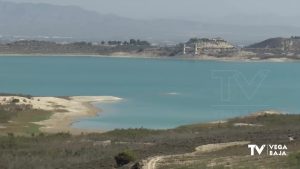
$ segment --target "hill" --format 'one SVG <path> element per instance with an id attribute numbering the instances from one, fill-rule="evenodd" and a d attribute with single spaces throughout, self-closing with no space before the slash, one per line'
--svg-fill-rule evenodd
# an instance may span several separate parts
<path id="1" fill-rule="evenodd" d="M 268 39 L 258 43 L 248 46 L 244 48 L 245 51 L 249 51 L 254 53 L 258 56 L 263 57 L 285 57 L 295 59 L 299 59 L 300 57 L 300 37 L 294 36 L 293 37 L 287 38 L 283 38 L 281 37 Z"/>
<path id="2" fill-rule="evenodd" d="M 194 21 L 175 19 L 134 19 L 113 15 L 102 14 L 84 9 L 74 6 L 63 6 L 38 3 L 17 3 L 0 1 L 0 30 L 0 40 L 7 39 L 17 40 L 26 39 L 61 41 L 79 41 L 83 40 L 88 41 L 115 40 L 126 40 L 131 38 L 140 39 L 145 39 L 152 42 L 157 42 L 170 43 L 179 42 L 192 37 L 205 37 L 209 38 L 216 37 L 222 37 L 236 44 L 248 44 L 267 37 L 278 36 L 286 36 L 290 34 L 300 34 L 300 28 L 293 26 L 273 26 L 241 25 L 235 25 L 226 20 L 221 23 L 211 23 L 199 21 Z"/>
<path id="3" fill-rule="evenodd" d="M 0 22 L 6 24 L 0 24 L 0 34 L 3 37 L 12 35 L 13 40 L 29 39 L 44 40 L 55 40 L 72 41 L 85 40 L 89 41 L 94 40 L 126 40 L 132 38 L 150 39 L 153 41 L 159 41 L 179 39 L 183 37 L 188 37 L 188 33 L 194 32 L 201 29 L 201 24 L 189 21 L 160 19 L 154 20 L 138 20 L 112 15 L 100 14 L 96 12 L 90 11 L 74 6 L 62 6 L 46 4 L 24 3 L 16 3 L 0 1 Z"/>
<path id="4" fill-rule="evenodd" d="M 279 37 L 280 38 L 274 38 L 268 39 L 264 41 L 257 43 L 254 44 L 247 47 L 248 48 L 266 49 L 279 49 L 285 51 L 300 51 L 300 37 L 283 38 Z"/>

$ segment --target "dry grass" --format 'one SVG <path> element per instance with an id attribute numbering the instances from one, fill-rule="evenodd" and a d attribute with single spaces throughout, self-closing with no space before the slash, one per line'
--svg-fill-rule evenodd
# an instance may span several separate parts
<path id="1" fill-rule="evenodd" d="M 153 156 L 179 154 L 193 152 L 196 147 L 207 144 L 238 141 L 242 141 L 246 140 L 256 144 L 265 143 L 287 144 L 290 151 L 300 151 L 300 115 L 266 115 L 255 117 L 238 118 L 230 120 L 226 123 L 208 124 L 199 124 L 183 126 L 175 129 L 165 130 L 132 129 L 124 130 L 117 130 L 102 134 L 92 134 L 76 136 L 72 136 L 68 133 L 50 134 L 52 135 L 42 134 L 38 131 L 38 126 L 27 126 L 33 121 L 39 121 L 49 117 L 49 112 L 37 110 L 26 109 L 16 113 L 6 114 L 0 111 L 2 123 L 6 124 L 9 128 L 0 128 L 0 168 L 5 169 L 54 169 L 52 168 L 77 169 L 99 168 L 107 169 L 116 167 L 114 156 L 128 149 L 136 154 L 136 162 Z M 299 156 L 295 155 L 288 157 L 280 157 L 280 159 L 267 157 L 248 157 L 249 152 L 247 147 L 236 146 L 215 152 L 206 153 L 195 157 L 169 159 L 166 163 L 160 164 L 162 168 L 190 169 L 199 168 L 272 168 L 295 168 L 299 167 L 297 160 Z M 237 127 L 233 125 L 236 123 L 242 123 L 261 124 L 261 127 L 255 127 L 243 126 Z M 293 136 L 296 140 L 290 144 L 288 137 Z M 22 131 L 23 136 L 16 136 Z M 7 136 L 7 132 L 14 133 Z"/>

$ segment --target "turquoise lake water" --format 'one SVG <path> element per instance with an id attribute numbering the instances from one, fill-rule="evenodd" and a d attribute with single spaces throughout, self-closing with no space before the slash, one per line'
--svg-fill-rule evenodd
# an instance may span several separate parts
<path id="1" fill-rule="evenodd" d="M 256 111 L 272 109 L 292 113 L 300 113 L 300 62 L 275 63 L 267 62 L 227 62 L 205 61 L 155 59 L 76 57 L 43 57 L 0 57 L 0 93 L 19 93 L 43 96 L 104 95 L 124 98 L 121 102 L 110 104 L 97 104 L 103 110 L 98 117 L 86 119 L 74 123 L 74 127 L 107 129 L 143 127 L 147 128 L 170 128 L 185 124 L 198 123 L 219 120 L 248 114 Z"/>

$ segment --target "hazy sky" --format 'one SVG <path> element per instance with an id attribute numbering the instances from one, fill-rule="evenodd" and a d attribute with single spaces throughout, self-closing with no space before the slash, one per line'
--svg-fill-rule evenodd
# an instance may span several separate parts
<path id="1" fill-rule="evenodd" d="M 299 8 L 300 4 L 300 0 L 7 0 L 5 1 L 23 2 L 46 3 L 62 5 L 76 5 L 86 9 L 93 10 L 105 14 L 114 14 L 126 17 L 135 18 L 145 18 L 149 19 L 156 18 L 179 18 L 184 19 L 199 20 L 211 17 L 220 17 L 243 14 L 248 15 L 268 15 L 291 16 L 300 16 L 300 12 Z"/>

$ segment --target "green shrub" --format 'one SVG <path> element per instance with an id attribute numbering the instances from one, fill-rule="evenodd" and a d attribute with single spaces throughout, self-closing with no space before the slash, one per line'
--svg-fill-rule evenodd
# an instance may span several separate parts
<path id="1" fill-rule="evenodd" d="M 53 135 L 53 136 L 57 137 L 66 138 L 70 138 L 72 135 L 68 132 L 60 132 Z"/>
<path id="2" fill-rule="evenodd" d="M 118 167 L 120 167 L 129 163 L 135 161 L 135 156 L 133 152 L 129 150 L 122 152 L 115 156 L 115 160 L 117 164 Z"/>
<path id="3" fill-rule="evenodd" d="M 10 138 L 13 138 L 14 137 L 14 133 L 9 132 L 8 134 L 7 132 L 7 136 Z"/>
<path id="4" fill-rule="evenodd" d="M 300 152 L 295 153 L 291 154 L 288 156 L 288 159 L 290 166 L 296 166 L 300 167 Z"/>
<path id="5" fill-rule="evenodd" d="M 44 137 L 45 135 L 45 134 L 41 132 L 40 134 L 39 132 L 39 137 Z"/>
<path id="6" fill-rule="evenodd" d="M 14 99 L 10 102 L 15 103 L 19 103 L 21 101 L 18 99 Z"/>

